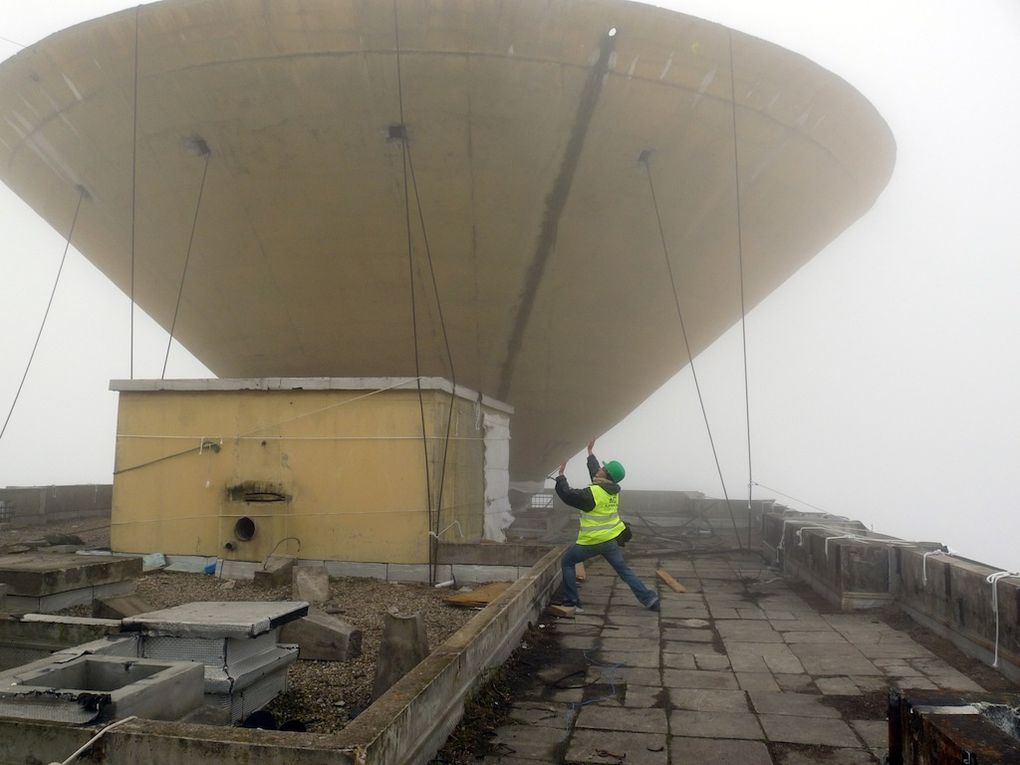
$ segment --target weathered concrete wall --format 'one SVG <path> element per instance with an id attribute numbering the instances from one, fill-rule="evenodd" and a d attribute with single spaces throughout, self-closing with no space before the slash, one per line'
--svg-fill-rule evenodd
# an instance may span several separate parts
<path id="1" fill-rule="evenodd" d="M 124 552 L 219 556 L 227 560 L 261 561 L 271 554 L 299 554 L 302 559 L 425 564 L 429 559 L 430 508 L 437 510 L 441 538 L 476 541 L 482 538 L 486 497 L 483 478 L 485 451 L 478 410 L 508 415 L 510 408 L 461 388 L 452 397 L 446 380 L 430 380 L 423 394 L 425 429 L 428 436 L 427 478 L 418 393 L 412 381 L 317 379 L 303 380 L 123 381 L 113 383 L 120 395 L 111 538 L 113 549 Z M 445 440 L 451 404 L 453 408 L 449 443 Z M 238 533 L 240 520 L 249 525 L 246 533 Z"/>
<path id="2" fill-rule="evenodd" d="M 1020 578 L 1002 578 L 997 584 L 997 609 L 993 607 L 992 585 L 986 579 L 997 570 L 981 563 L 945 554 L 937 542 L 909 542 L 867 531 L 863 524 L 843 518 L 778 509 L 763 518 L 763 555 L 782 564 L 783 569 L 809 584 L 819 594 L 845 610 L 895 604 L 919 622 L 954 642 L 962 651 L 991 665 L 994 660 L 998 633 L 998 670 L 1016 682 L 1020 682 Z"/>
<path id="3" fill-rule="evenodd" d="M 521 578 L 397 683 L 337 735 L 288 733 L 144 720 L 130 721 L 108 732 L 95 746 L 93 759 L 112 765 L 178 765 L 196 762 L 215 762 L 221 765 L 320 765 L 327 762 L 343 765 L 415 765 L 429 761 L 462 717 L 465 700 L 485 680 L 488 671 L 501 663 L 519 643 L 527 624 L 536 620 L 559 580 L 561 547 L 548 552 Z M 52 723 L 34 723 L 0 718 L 0 765 L 23 765 L 64 759 L 93 732 Z"/>
<path id="4" fill-rule="evenodd" d="M 767 556 L 782 562 L 784 569 L 798 576 L 829 601 L 844 609 L 878 606 L 886 603 L 893 598 L 890 576 L 889 537 L 872 533 L 860 522 L 816 514 L 805 514 L 792 511 L 776 510 L 765 515 L 762 525 L 763 535 L 762 544 Z M 869 537 L 867 542 L 852 537 Z"/>
<path id="5" fill-rule="evenodd" d="M 993 606 L 992 584 L 986 578 L 997 570 L 983 564 L 941 553 L 933 553 L 925 558 L 922 550 L 902 549 L 897 551 L 900 585 L 898 593 L 899 603 L 913 618 L 952 641 L 965 652 L 990 664 L 994 661 L 996 646 L 996 610 Z M 1020 682 L 1020 578 L 1003 578 L 995 584 L 998 619 L 998 669 L 1015 682 Z"/>
<path id="6" fill-rule="evenodd" d="M 109 517 L 112 505 L 112 484 L 62 485 L 27 487 L 10 487 L 0 488 L 0 502 L 10 514 L 11 525 L 15 527 L 56 523 L 86 518 Z"/>

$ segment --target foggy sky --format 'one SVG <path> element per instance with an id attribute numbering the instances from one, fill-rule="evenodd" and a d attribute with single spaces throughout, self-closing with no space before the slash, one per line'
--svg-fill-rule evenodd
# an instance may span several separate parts
<path id="1" fill-rule="evenodd" d="M 747 316 L 747 328 L 752 473 L 756 498 L 785 494 L 905 539 L 942 541 L 961 553 L 999 566 L 1020 570 L 1020 516 L 1014 479 L 1020 459 L 1020 300 L 1020 195 L 1015 188 L 1020 171 L 1020 6 L 1014 0 L 857 2 L 691 0 L 660 4 L 734 27 L 804 55 L 847 80 L 873 103 L 893 131 L 898 147 L 895 173 L 874 208 Z M 111 481 L 117 400 L 107 381 L 129 376 L 129 300 L 72 249 L 25 389 L 0 447 L 0 486 Z M 693 489 L 723 495 L 689 371 L 679 374 L 597 444 L 599 457 L 625 462 L 629 487 Z M 0 275 L 0 425 L 10 405 L 32 347 L 61 256 L 67 231 L 56 232 L 0 185 Z M 740 334 L 737 326 L 694 360 L 730 498 L 747 497 L 748 463 Z M 0 0 L 0 37 L 28 45 L 61 28 L 133 5 L 126 2 L 83 0 L 36 4 Z M 136 308 L 135 377 L 160 377 L 167 336 Z M 172 351 L 166 377 L 209 377 L 208 371 L 177 345 Z M 582 457 L 573 457 L 567 474 L 576 484 L 586 480 Z M 0 59 L 15 54 L 17 46 L 0 39 Z"/>

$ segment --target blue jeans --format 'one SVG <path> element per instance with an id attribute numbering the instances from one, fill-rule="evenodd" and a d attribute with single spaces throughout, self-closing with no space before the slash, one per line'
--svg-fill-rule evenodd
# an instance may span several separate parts
<path id="1" fill-rule="evenodd" d="M 581 606 L 577 587 L 575 569 L 576 564 L 599 555 L 605 558 L 624 582 L 628 585 L 641 605 L 647 608 L 652 606 L 658 599 L 656 592 L 643 583 L 625 561 L 623 551 L 614 539 L 609 541 L 592 545 L 583 545 L 575 544 L 565 552 L 561 560 L 564 604 Z"/>

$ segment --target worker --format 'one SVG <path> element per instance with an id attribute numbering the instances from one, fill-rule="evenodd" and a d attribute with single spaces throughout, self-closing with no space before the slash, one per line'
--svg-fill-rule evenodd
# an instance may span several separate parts
<path id="1" fill-rule="evenodd" d="M 587 445 L 587 465 L 592 482 L 588 487 L 580 489 L 571 488 L 564 474 L 566 461 L 560 464 L 555 481 L 556 493 L 565 504 L 580 510 L 580 526 L 576 543 L 566 551 L 561 560 L 563 592 L 562 605 L 572 607 L 583 613 L 577 587 L 575 568 L 577 563 L 599 555 L 606 559 L 620 577 L 631 589 L 642 606 L 654 611 L 659 611 L 659 599 L 656 591 L 645 585 L 629 566 L 624 557 L 622 546 L 629 538 L 630 533 L 618 514 L 620 484 L 626 475 L 623 465 L 614 459 L 601 465 L 593 453 L 594 438 Z"/>

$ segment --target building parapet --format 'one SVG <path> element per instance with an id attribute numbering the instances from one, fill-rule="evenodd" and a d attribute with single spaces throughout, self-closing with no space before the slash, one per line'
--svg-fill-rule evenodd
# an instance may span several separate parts
<path id="1" fill-rule="evenodd" d="M 894 606 L 903 610 L 916 621 L 953 642 L 961 651 L 990 665 L 1015 682 L 1020 682 L 1020 577 L 1001 576 L 995 567 L 949 554 L 946 547 L 936 542 L 914 542 L 871 532 L 860 521 L 819 513 L 803 513 L 779 507 L 762 517 L 762 552 L 841 610 Z"/>

